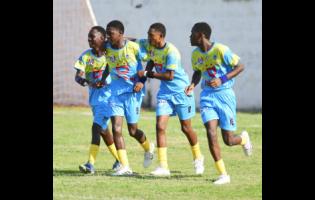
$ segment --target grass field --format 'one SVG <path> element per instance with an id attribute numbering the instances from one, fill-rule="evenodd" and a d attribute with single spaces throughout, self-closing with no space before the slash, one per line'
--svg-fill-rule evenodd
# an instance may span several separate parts
<path id="1" fill-rule="evenodd" d="M 205 156 L 205 173 L 201 176 L 195 175 L 192 163 L 192 156 L 189 144 L 181 130 L 177 117 L 170 118 L 167 131 L 168 156 L 171 178 L 156 178 L 148 175 L 157 165 L 157 159 L 154 160 L 152 165 L 146 169 L 142 168 L 143 156 L 143 150 L 136 140 L 129 136 L 124 121 L 123 133 L 125 140 L 130 166 L 136 175 L 129 177 L 114 177 L 110 176 L 113 158 L 107 149 L 103 141 L 101 141 L 101 148 L 95 166 L 97 172 L 93 175 L 87 175 L 79 173 L 78 166 L 87 160 L 87 155 L 91 138 L 91 129 L 92 117 L 90 109 L 85 107 L 54 107 L 53 120 L 53 134 L 53 199 L 78 200 L 119 200 L 153 199 L 160 200 L 190 200 L 194 199 L 225 200 L 255 200 L 262 199 L 262 113 L 237 113 L 238 133 L 245 128 L 249 132 L 254 148 L 252 157 L 245 157 L 240 146 L 229 147 L 223 144 L 222 137 L 219 137 L 223 158 L 228 172 L 231 177 L 231 184 L 216 186 L 212 184 L 212 180 L 218 176 L 211 156 L 208 147 L 205 131 L 199 113 L 192 120 L 193 128 L 197 132 L 202 152 Z M 155 112 L 142 110 L 139 126 L 146 134 L 149 139 L 155 143 Z"/>

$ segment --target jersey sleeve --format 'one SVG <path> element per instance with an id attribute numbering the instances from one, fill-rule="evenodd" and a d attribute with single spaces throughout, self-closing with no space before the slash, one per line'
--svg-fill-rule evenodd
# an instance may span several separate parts
<path id="1" fill-rule="evenodd" d="M 143 70 L 142 61 L 141 63 L 142 59 L 143 54 L 142 56 L 140 48 L 141 47 L 137 46 L 135 48 L 135 54 L 137 62 L 137 71 Z"/>
<path id="2" fill-rule="evenodd" d="M 195 50 L 192 54 L 191 60 L 192 68 L 194 71 L 200 71 L 200 70 L 197 63 L 197 58 L 196 60 L 197 57 L 196 52 L 195 54 Z"/>
<path id="3" fill-rule="evenodd" d="M 139 46 L 139 56 L 142 61 L 148 61 L 149 58 L 148 53 L 148 48 L 147 50 L 148 44 L 148 40 L 146 39 L 138 39 L 135 41 Z"/>
<path id="4" fill-rule="evenodd" d="M 178 62 L 178 58 L 179 59 L 177 55 L 176 56 L 175 52 L 171 52 L 167 54 L 166 59 L 166 67 L 164 67 L 168 70 L 176 70 L 178 66 L 177 67 Z"/>
<path id="5" fill-rule="evenodd" d="M 75 63 L 74 68 L 78 70 L 80 70 L 84 72 L 85 72 L 86 63 L 84 61 L 83 56 L 85 55 L 81 55 L 77 61 Z"/>
<path id="6" fill-rule="evenodd" d="M 240 59 L 240 57 L 232 52 L 227 46 L 225 49 L 223 49 L 221 53 L 222 53 L 222 57 L 225 64 L 232 67 L 232 68 L 238 64 Z"/>

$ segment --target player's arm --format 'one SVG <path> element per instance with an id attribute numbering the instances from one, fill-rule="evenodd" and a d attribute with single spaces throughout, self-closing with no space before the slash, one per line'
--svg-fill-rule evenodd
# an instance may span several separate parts
<path id="1" fill-rule="evenodd" d="M 77 70 L 75 76 L 75 81 L 82 86 L 84 86 L 88 85 L 88 81 L 84 78 L 83 79 L 84 75 L 84 72 L 78 69 Z"/>
<path id="2" fill-rule="evenodd" d="M 185 91 L 186 95 L 190 95 L 190 94 L 198 83 L 200 82 L 201 76 L 201 71 L 197 70 L 195 71 L 194 72 L 192 78 L 191 84 L 187 87 L 186 86 Z"/>
<path id="3" fill-rule="evenodd" d="M 123 37 L 126 39 L 134 42 L 138 39 L 136 38 L 126 36 Z"/>
<path id="4" fill-rule="evenodd" d="M 106 86 L 106 80 L 109 74 L 109 68 L 108 64 L 107 64 L 103 73 L 102 76 L 101 80 L 95 83 L 95 87 L 100 88 L 104 86 L 105 84 Z"/>
<path id="5" fill-rule="evenodd" d="M 172 81 L 174 78 L 174 71 L 172 70 L 165 70 L 167 71 L 163 73 L 159 73 L 151 71 L 147 71 L 146 76 L 146 77 L 159 79 L 160 80 Z"/>
<path id="6" fill-rule="evenodd" d="M 244 70 L 244 64 L 239 63 L 233 67 L 233 70 L 226 74 L 218 78 L 215 78 L 210 81 L 210 86 L 213 87 L 217 87 L 231 79 L 235 77 Z"/>
<path id="7" fill-rule="evenodd" d="M 137 82 L 134 88 L 135 93 L 136 92 L 138 92 L 144 87 L 145 81 L 146 83 L 147 78 L 148 77 L 144 76 L 144 72 L 147 71 L 152 71 L 154 66 L 154 62 L 152 60 L 148 61 L 145 69 L 146 70 L 139 70 L 137 73 L 137 74 L 139 78 L 139 82 Z"/>

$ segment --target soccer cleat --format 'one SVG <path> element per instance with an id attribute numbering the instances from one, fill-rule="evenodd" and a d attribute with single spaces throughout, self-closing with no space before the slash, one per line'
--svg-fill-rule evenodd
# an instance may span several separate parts
<path id="1" fill-rule="evenodd" d="M 95 173 L 94 166 L 88 162 L 85 164 L 83 164 L 79 166 L 79 170 L 84 173 L 88 173 L 93 174 Z"/>
<path id="2" fill-rule="evenodd" d="M 242 144 L 243 150 L 246 156 L 250 156 L 252 153 L 252 145 L 250 140 L 249 135 L 247 131 L 242 131 L 241 136 L 241 137 L 245 137 L 246 138 L 246 142 L 243 146 Z"/>
<path id="3" fill-rule="evenodd" d="M 116 160 L 112 167 L 112 169 L 116 172 L 120 169 L 122 165 L 121 164 L 118 160 Z"/>
<path id="4" fill-rule="evenodd" d="M 143 167 L 146 168 L 150 166 L 154 157 L 154 151 L 155 147 L 154 143 L 150 143 L 150 149 L 149 151 L 144 153 L 144 158 Z"/>
<path id="5" fill-rule="evenodd" d="M 116 172 L 111 175 L 115 176 L 130 175 L 134 174 L 133 173 L 131 169 L 130 170 L 129 166 L 121 166 Z"/>
<path id="6" fill-rule="evenodd" d="M 158 167 L 153 171 L 150 173 L 151 175 L 158 176 L 170 176 L 170 171 L 167 169 L 163 168 L 159 166 L 160 167 Z"/>
<path id="7" fill-rule="evenodd" d="M 204 170 L 204 156 L 202 155 L 199 159 L 195 159 L 193 162 L 195 170 L 195 172 L 197 175 L 202 174 L 203 174 Z"/>
<path id="8" fill-rule="evenodd" d="M 230 176 L 228 175 L 220 175 L 216 181 L 214 181 L 215 186 L 216 185 L 220 185 L 230 183 Z"/>

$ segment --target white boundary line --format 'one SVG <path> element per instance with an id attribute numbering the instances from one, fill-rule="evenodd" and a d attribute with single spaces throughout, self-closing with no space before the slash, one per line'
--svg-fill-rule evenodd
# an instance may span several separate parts
<path id="1" fill-rule="evenodd" d="M 93 25 L 96 26 L 97 24 L 96 18 L 93 11 L 90 1 L 91 0 L 86 0 L 86 3 L 90 14 L 92 19 Z"/>

